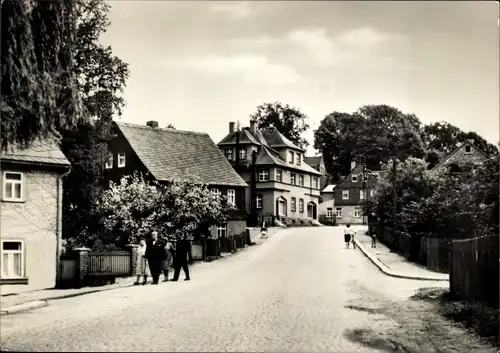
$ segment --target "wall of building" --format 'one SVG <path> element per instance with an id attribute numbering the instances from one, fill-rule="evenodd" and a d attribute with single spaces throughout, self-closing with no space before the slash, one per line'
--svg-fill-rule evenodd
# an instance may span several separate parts
<path id="1" fill-rule="evenodd" d="M 335 192 L 327 192 L 329 193 L 324 193 L 321 195 L 323 203 L 330 201 L 335 199 Z"/>
<path id="2" fill-rule="evenodd" d="M 1 284 L 2 295 L 55 287 L 57 274 L 57 256 L 58 252 L 57 229 L 58 196 L 57 191 L 58 174 L 38 171 L 27 171 L 11 169 L 5 169 L 1 171 L 15 171 L 24 172 L 25 184 L 25 202 L 0 202 L 0 240 L 22 240 L 24 244 L 24 258 L 25 274 L 29 284 Z"/>
<path id="3" fill-rule="evenodd" d="M 342 208 L 342 217 L 337 217 L 337 223 L 340 224 L 363 224 L 362 209 L 358 206 L 346 205 L 338 206 L 340 205 L 335 205 L 334 210 L 334 215 L 337 208 Z M 358 209 L 360 213 L 361 217 L 355 217 L 354 212 L 357 208 Z"/>
<path id="4" fill-rule="evenodd" d="M 227 236 L 239 235 L 240 234 L 246 231 L 246 220 L 229 220 L 227 223 Z M 213 239 L 217 239 L 217 226 L 212 226 L 211 229 L 211 235 Z"/>
<path id="5" fill-rule="evenodd" d="M 444 169 L 447 166 L 453 163 L 461 164 L 462 163 L 473 163 L 478 164 L 482 162 L 488 158 L 473 146 L 471 146 L 471 153 L 466 153 L 466 148 L 465 150 L 466 145 L 462 146 L 462 147 L 446 160 L 444 161 L 442 165 L 435 169 L 436 171 Z"/>
<path id="6" fill-rule="evenodd" d="M 327 208 L 331 208 L 333 213 L 335 213 L 335 201 L 334 199 L 330 199 L 330 200 L 320 203 L 318 207 L 318 216 L 322 216 L 320 215 L 326 216 L 327 214 Z"/>

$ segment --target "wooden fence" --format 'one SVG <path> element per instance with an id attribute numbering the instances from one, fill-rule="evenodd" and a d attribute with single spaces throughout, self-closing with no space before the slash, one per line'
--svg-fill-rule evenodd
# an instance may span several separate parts
<path id="1" fill-rule="evenodd" d="M 471 300 L 494 303 L 498 304 L 499 300 L 498 290 L 499 286 L 499 239 L 498 235 L 461 240 L 453 240 L 451 245 L 450 262 L 450 290 L 451 294 L 460 299 Z"/>
<path id="2" fill-rule="evenodd" d="M 127 251 L 113 251 L 111 252 L 91 252 L 88 254 L 89 258 L 89 266 L 87 274 L 92 277 L 105 276 L 123 277 L 132 275 L 132 269 L 131 252 Z"/>

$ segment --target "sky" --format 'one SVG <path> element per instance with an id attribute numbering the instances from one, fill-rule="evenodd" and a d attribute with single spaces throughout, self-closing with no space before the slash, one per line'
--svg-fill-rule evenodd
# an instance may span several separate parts
<path id="1" fill-rule="evenodd" d="M 227 134 L 229 121 L 239 121 L 242 127 L 249 125 L 249 117 L 261 103 L 279 101 L 298 108 L 307 115 L 311 130 L 304 136 L 313 144 L 313 132 L 325 116 L 333 111 L 352 112 L 366 104 L 388 104 L 408 113 L 415 113 L 423 123 L 446 121 L 466 131 L 475 131 L 493 144 L 499 142 L 499 5 L 492 1 L 451 2 L 359 1 L 269 1 L 133 1 L 111 0 L 109 18 L 112 24 L 100 40 L 105 44 L 112 45 L 113 53 L 129 64 L 130 77 L 123 95 L 127 103 L 121 120 L 144 125 L 149 120 L 157 120 L 161 128 L 172 123 L 177 129 L 205 132 L 217 143 Z"/>

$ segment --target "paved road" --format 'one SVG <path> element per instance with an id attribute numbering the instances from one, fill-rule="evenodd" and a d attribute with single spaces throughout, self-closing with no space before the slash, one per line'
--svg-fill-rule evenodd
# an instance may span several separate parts
<path id="1" fill-rule="evenodd" d="M 30 312 L 1 318 L 1 341 L 4 349 L 31 351 L 238 351 L 267 351 L 378 352 L 346 338 L 346 331 L 391 324 L 388 320 L 353 308 L 360 305 L 370 305 L 378 301 L 383 302 L 400 301 L 412 294 L 419 287 L 444 285 L 440 283 L 411 281 L 388 277 L 379 272 L 358 250 L 344 249 L 342 229 L 322 227 L 286 229 L 275 234 L 263 244 L 221 261 L 201 264 L 193 270 L 191 282 L 164 283 L 158 286 L 130 287 L 52 302 L 50 306 Z"/>

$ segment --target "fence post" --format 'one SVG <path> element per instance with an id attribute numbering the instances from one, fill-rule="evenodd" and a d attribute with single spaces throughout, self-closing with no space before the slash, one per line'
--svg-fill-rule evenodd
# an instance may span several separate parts
<path id="1" fill-rule="evenodd" d="M 90 260 L 89 253 L 91 249 L 83 247 L 78 248 L 74 248 L 76 255 L 76 283 L 77 288 L 83 287 L 86 277 L 89 271 L 90 264 Z"/>
<path id="2" fill-rule="evenodd" d="M 130 267 L 131 271 L 130 276 L 133 276 L 136 272 L 137 265 L 138 259 L 138 249 L 139 245 L 135 244 L 128 244 L 126 247 L 130 253 L 130 259 L 131 263 Z"/>

